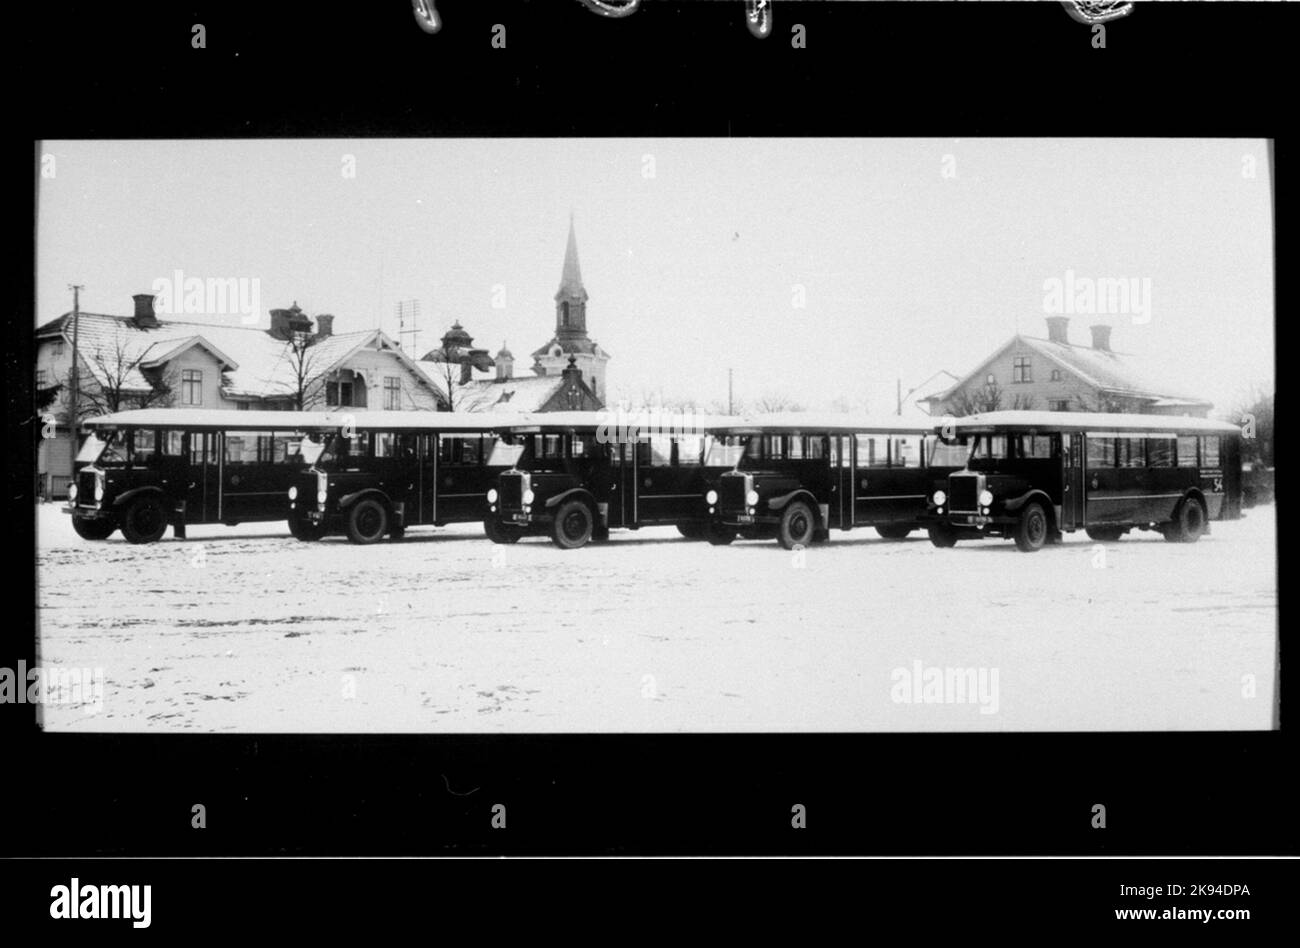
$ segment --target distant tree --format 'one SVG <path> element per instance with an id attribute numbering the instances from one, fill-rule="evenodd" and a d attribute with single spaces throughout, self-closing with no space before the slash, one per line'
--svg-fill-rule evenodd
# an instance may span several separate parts
<path id="1" fill-rule="evenodd" d="M 1079 406 L 1079 410 L 1084 412 L 1107 413 L 1123 413 L 1132 411 L 1131 402 L 1099 392 L 1090 398 L 1083 395 L 1076 395 L 1075 399 Z"/>
<path id="2" fill-rule="evenodd" d="M 1262 383 L 1254 383 L 1240 396 L 1229 420 L 1244 426 L 1250 423 L 1254 427 L 1246 433 L 1254 436 L 1242 438 L 1242 461 L 1269 467 L 1275 466 L 1274 443 L 1274 411 L 1275 395 L 1271 387 Z"/>
<path id="3" fill-rule="evenodd" d="M 1036 409 L 1036 401 L 1032 395 L 1018 394 L 1011 399 L 1010 410 L 1032 411 Z"/>
<path id="4" fill-rule="evenodd" d="M 985 412 L 1001 410 L 1004 394 L 1003 390 L 993 379 L 982 386 L 965 388 L 956 393 L 949 402 L 948 413 L 957 417 Z"/>
<path id="5" fill-rule="evenodd" d="M 786 393 L 774 391 L 757 396 L 749 403 L 749 407 L 752 412 L 758 414 L 767 414 L 790 411 L 803 411 L 803 406 Z"/>
<path id="6" fill-rule="evenodd" d="M 313 410 L 324 400 L 324 385 L 319 376 L 323 368 L 318 365 L 318 351 L 315 347 L 320 338 L 309 332 L 295 332 L 287 342 L 283 355 L 290 367 L 293 390 L 291 396 L 292 408 L 300 411 Z"/>

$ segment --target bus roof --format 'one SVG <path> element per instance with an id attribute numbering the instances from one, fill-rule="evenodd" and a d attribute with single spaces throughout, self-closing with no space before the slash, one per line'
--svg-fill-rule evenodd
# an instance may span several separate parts
<path id="1" fill-rule="evenodd" d="M 1114 432 L 1189 433 L 1218 433 L 1223 434 L 1240 433 L 1239 427 L 1226 422 L 1211 419 L 1190 417 L 1123 413 L 1054 412 L 1050 411 L 996 411 L 937 421 L 936 427 L 950 427 L 958 432 L 980 433 L 1008 430 L 1054 430 Z"/>
<path id="2" fill-rule="evenodd" d="M 891 416 L 872 417 L 864 414 L 825 412 L 783 412 L 726 419 L 726 423 L 714 429 L 739 434 L 778 433 L 868 433 L 873 432 L 923 434 L 934 431 L 937 422 Z"/>
<path id="3" fill-rule="evenodd" d="M 624 411 L 605 409 L 593 411 L 569 411 L 533 413 L 519 416 L 517 422 L 508 426 L 517 433 L 563 430 L 568 431 L 597 430 L 601 428 L 625 430 L 634 429 L 641 433 L 690 434 L 716 430 L 735 420 L 731 417 L 680 412 L 651 410 L 643 411 Z"/>
<path id="4" fill-rule="evenodd" d="M 138 409 L 109 414 L 85 420 L 90 427 L 109 428 L 133 427 L 202 430 L 286 430 L 319 431 L 349 426 L 355 430 L 480 431 L 502 430 L 519 421 L 520 414 L 435 412 L 431 411 L 399 411 L 337 410 L 324 412 L 270 411 L 244 411 L 224 409 Z"/>

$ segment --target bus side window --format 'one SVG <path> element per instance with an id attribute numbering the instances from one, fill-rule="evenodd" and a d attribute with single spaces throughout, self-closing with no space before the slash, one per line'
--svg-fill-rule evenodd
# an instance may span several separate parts
<path id="1" fill-rule="evenodd" d="M 703 463 L 704 447 L 704 438 L 699 435 L 685 435 L 675 440 L 676 462 L 678 466 L 691 467 L 697 467 Z"/>
<path id="2" fill-rule="evenodd" d="M 827 457 L 826 444 L 826 436 L 808 436 L 807 441 L 806 450 L 805 454 L 808 459 L 823 459 Z"/>
<path id="3" fill-rule="evenodd" d="M 161 442 L 161 453 L 171 457 L 179 458 L 184 456 L 184 441 L 186 433 L 180 430 L 165 430 Z"/>
<path id="4" fill-rule="evenodd" d="M 890 466 L 894 468 L 914 468 L 920 465 L 919 439 L 914 436 L 894 437 L 890 460 Z"/>
<path id="5" fill-rule="evenodd" d="M 1116 466 L 1115 438 L 1111 437 L 1087 437 L 1087 464 L 1089 469 L 1102 468 L 1112 468 Z"/>
<path id="6" fill-rule="evenodd" d="M 1118 439 L 1119 445 L 1119 466 L 1125 468 L 1146 467 L 1145 450 L 1145 439 L 1141 437 L 1127 436 L 1122 436 Z"/>
<path id="7" fill-rule="evenodd" d="M 1218 468 L 1220 464 L 1220 437 L 1216 436 L 1201 436 L 1201 467 L 1206 468 Z"/>
<path id="8" fill-rule="evenodd" d="M 1180 436 L 1176 439 L 1177 445 L 1177 467 L 1197 467 L 1197 436 Z"/>
<path id="9" fill-rule="evenodd" d="M 138 429 L 134 432 L 133 453 L 132 458 L 134 463 L 141 463 L 148 464 L 154 461 L 157 451 L 157 444 L 156 431 L 149 429 Z"/>
<path id="10" fill-rule="evenodd" d="M 1174 467 L 1175 446 L 1172 438 L 1147 438 L 1146 446 L 1149 467 Z"/>
<path id="11" fill-rule="evenodd" d="M 873 467 L 882 468 L 889 466 L 886 439 L 868 435 L 859 434 L 855 436 L 857 441 L 857 467 L 862 468 Z"/>
<path id="12" fill-rule="evenodd" d="M 647 442 L 649 449 L 649 466 L 664 467 L 671 466 L 672 458 L 672 441 L 670 437 L 660 434 L 650 436 Z"/>

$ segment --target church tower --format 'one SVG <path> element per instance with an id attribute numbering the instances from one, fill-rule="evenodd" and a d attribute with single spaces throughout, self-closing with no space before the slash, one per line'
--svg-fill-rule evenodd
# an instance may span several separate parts
<path id="1" fill-rule="evenodd" d="M 532 353 L 534 360 L 533 371 L 540 376 L 560 376 L 571 364 L 582 372 L 583 378 L 600 400 L 604 401 L 606 386 L 606 365 L 610 357 L 587 333 L 586 310 L 588 298 L 581 275 L 574 223 L 571 214 L 570 225 L 559 287 L 554 297 L 556 308 L 555 333 L 549 343 Z"/>

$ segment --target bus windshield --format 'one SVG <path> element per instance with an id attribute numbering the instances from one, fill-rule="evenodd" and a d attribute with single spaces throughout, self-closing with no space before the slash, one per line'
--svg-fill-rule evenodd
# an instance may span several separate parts
<path id="1" fill-rule="evenodd" d="M 518 461 L 524 450 L 523 443 L 511 443 L 499 438 L 493 445 L 487 461 L 487 467 L 513 467 Z"/>
<path id="2" fill-rule="evenodd" d="M 306 435 L 298 446 L 300 456 L 307 466 L 315 465 L 326 447 L 324 442 L 314 435 Z"/>
<path id="3" fill-rule="evenodd" d="M 91 433 L 83 443 L 75 458 L 75 463 L 92 463 L 98 461 L 102 455 L 105 462 L 122 462 L 126 460 L 125 440 L 121 432 L 105 432 L 100 434 Z"/>
<path id="4" fill-rule="evenodd" d="M 734 468 L 744 453 L 747 436 L 730 436 L 711 438 L 707 451 L 705 465 L 709 467 L 723 467 Z"/>
<path id="5" fill-rule="evenodd" d="M 1008 436 L 999 434 L 985 434 L 974 437 L 967 464 L 971 470 L 991 470 L 996 468 L 1009 457 Z"/>
<path id="6" fill-rule="evenodd" d="M 931 436 L 932 441 L 927 459 L 927 467 L 961 467 L 965 466 L 971 453 L 971 445 L 963 438 L 945 441 L 940 438 Z"/>
<path id="7" fill-rule="evenodd" d="M 365 452 L 365 443 L 363 438 L 351 438 L 338 434 L 333 434 L 325 441 L 314 462 L 314 466 L 325 469 L 343 470 L 356 465 Z"/>

